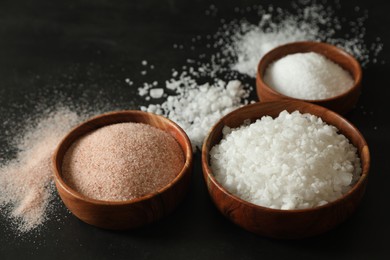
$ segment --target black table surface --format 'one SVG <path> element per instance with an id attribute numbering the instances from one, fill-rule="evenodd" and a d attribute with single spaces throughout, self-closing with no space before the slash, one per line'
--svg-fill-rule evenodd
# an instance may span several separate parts
<path id="1" fill-rule="evenodd" d="M 144 82 L 157 81 L 161 84 L 171 77 L 171 69 L 185 65 L 187 59 L 202 52 L 211 53 L 211 49 L 198 43 L 196 51 L 192 52 L 187 49 L 194 37 L 214 34 L 221 24 L 221 17 L 227 21 L 245 16 L 234 11 L 235 7 L 247 7 L 256 4 L 281 6 L 288 9 L 290 4 L 286 2 L 246 0 L 242 1 L 218 1 L 210 2 L 202 0 L 184 1 L 173 0 L 115 1 L 102 0 L 64 1 L 27 1 L 1 0 L 0 5 L 0 111 L 1 121 L 22 121 L 37 112 L 36 105 L 53 106 L 56 102 L 69 100 L 92 107 L 100 105 L 102 110 L 135 108 L 148 103 L 137 95 L 137 88 Z M 356 5 L 367 11 L 369 17 L 365 25 L 367 33 L 365 40 L 369 43 L 380 37 L 384 47 L 378 58 L 381 62 L 368 64 L 363 70 L 363 93 L 356 108 L 346 116 L 364 135 L 369 145 L 372 157 L 371 174 L 366 193 L 356 213 L 347 221 L 332 231 L 316 237 L 300 240 L 274 240 L 250 233 L 231 223 L 220 214 L 211 202 L 202 178 L 200 152 L 196 153 L 190 192 L 183 202 L 171 215 L 156 223 L 137 230 L 118 232 L 103 230 L 88 225 L 73 217 L 58 200 L 55 211 L 56 217 L 46 222 L 39 231 L 21 235 L 10 231 L 8 220 L 0 215 L 0 259 L 152 259 L 270 259 L 300 258 L 319 259 L 383 259 L 389 252 L 390 217 L 387 208 L 389 197 L 390 170 L 387 158 L 390 145 L 390 121 L 386 112 L 390 96 L 389 86 L 390 2 L 375 1 L 341 1 L 341 8 L 336 11 L 338 17 L 346 17 L 355 10 Z M 143 59 L 156 67 L 146 75 L 141 75 Z M 0 146 L 9 145 L 8 135 L 1 133 Z M 254 86 L 255 80 L 244 76 L 243 81 Z M 134 82 L 133 86 L 126 85 L 125 78 L 129 78 Z M 174 44 L 186 46 L 184 49 L 174 48 Z M 219 11 L 214 14 L 215 8 L 210 11 L 211 3 Z"/>

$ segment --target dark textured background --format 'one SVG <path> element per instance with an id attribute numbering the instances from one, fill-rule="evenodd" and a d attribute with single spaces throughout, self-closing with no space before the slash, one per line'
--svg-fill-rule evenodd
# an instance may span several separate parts
<path id="1" fill-rule="evenodd" d="M 63 1 L 30 1 L 0 0 L 0 115 L 3 123 L 0 141 L 1 151 L 5 151 L 10 139 L 5 131 L 18 129 L 22 120 L 40 112 L 37 104 L 49 107 L 59 101 L 108 110 L 115 108 L 136 108 L 145 102 L 136 96 L 136 88 L 145 81 L 150 82 L 157 79 L 161 83 L 170 78 L 171 68 L 178 68 L 185 64 L 186 59 L 210 50 L 198 43 L 196 52 L 174 49 L 173 44 L 190 45 L 193 36 L 213 34 L 220 25 L 220 17 L 229 20 L 242 17 L 233 11 L 235 7 L 244 7 L 259 3 L 265 5 L 272 1 L 213 1 L 218 10 L 217 17 L 204 15 L 211 2 L 201 0 L 185 1 L 168 0 L 122 1 L 97 0 Z M 390 5 L 384 1 L 342 1 L 342 8 L 336 12 L 339 17 L 352 17 L 355 4 L 368 11 L 369 18 L 366 24 L 368 42 L 373 42 L 379 35 L 385 47 L 378 58 L 386 64 L 369 64 L 364 70 L 363 93 L 357 107 L 346 117 L 362 132 L 370 146 L 372 158 L 371 176 L 366 194 L 356 214 L 344 224 L 329 233 L 309 239 L 294 241 L 273 240 L 249 233 L 232 224 L 217 212 L 209 198 L 201 176 L 200 153 L 196 154 L 191 190 L 184 202 L 173 214 L 159 222 L 142 229 L 126 232 L 111 232 L 92 227 L 81 222 L 67 212 L 57 199 L 55 210 L 57 217 L 47 222 L 40 231 L 19 236 L 10 230 L 8 221 L 0 216 L 0 259 L 103 259 L 107 258 L 148 259 L 286 259 L 380 259 L 389 254 L 388 239 L 390 228 L 388 210 L 390 173 L 388 161 L 390 142 L 389 138 L 390 126 L 387 106 L 389 98 L 389 45 Z M 142 60 L 146 60 L 156 68 L 143 77 L 140 73 Z M 131 88 L 123 80 L 129 77 L 135 84 Z M 245 78 L 246 83 L 255 85 L 254 79 Z M 1 155 L 6 158 L 12 156 L 12 151 Z M 287 8 L 288 3 L 274 3 Z"/>

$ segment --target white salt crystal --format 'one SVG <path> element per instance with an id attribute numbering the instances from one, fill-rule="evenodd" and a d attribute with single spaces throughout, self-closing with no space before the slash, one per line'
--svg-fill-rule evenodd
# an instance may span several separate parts
<path id="1" fill-rule="evenodd" d="M 223 138 L 220 143 L 213 147 L 210 152 L 211 167 L 216 178 L 228 191 L 245 200 L 262 206 L 279 209 L 299 209 L 319 206 L 335 200 L 347 192 L 360 176 L 361 172 L 360 160 L 357 154 L 357 149 L 333 126 L 328 125 L 315 115 L 302 114 L 297 111 L 290 114 L 284 110 L 277 118 L 273 119 L 268 116 L 264 117 L 249 125 L 244 125 L 235 129 L 227 128 L 223 130 Z"/>
<path id="2" fill-rule="evenodd" d="M 270 64 L 266 70 L 264 78 L 265 83 L 280 93 L 291 97 L 310 100 L 330 98 L 336 96 L 345 92 L 353 86 L 353 80 L 350 74 L 337 64 L 322 55 L 312 52 L 307 53 L 299 53 L 288 55 Z"/>
<path id="3" fill-rule="evenodd" d="M 147 95 L 149 92 L 149 91 L 153 86 L 154 85 L 145 82 L 144 84 L 143 82 L 143 86 L 138 88 L 138 95 L 143 96 Z M 146 98 L 149 96 L 145 97 Z"/>
<path id="4" fill-rule="evenodd" d="M 162 88 L 157 88 L 153 89 L 150 89 L 150 93 L 149 93 L 151 98 L 157 99 L 162 97 L 164 93 L 164 89 Z"/>
<path id="5" fill-rule="evenodd" d="M 176 70 L 172 72 L 172 77 L 177 77 L 178 76 L 178 72 Z"/>

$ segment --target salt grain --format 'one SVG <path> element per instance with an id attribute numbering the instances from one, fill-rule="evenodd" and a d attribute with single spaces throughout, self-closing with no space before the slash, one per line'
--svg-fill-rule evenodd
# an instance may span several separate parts
<path id="1" fill-rule="evenodd" d="M 65 181 L 73 188 L 86 196 L 94 199 L 122 201 L 137 198 L 156 191 L 166 186 L 178 175 L 184 164 L 184 155 L 177 141 L 168 133 L 149 125 L 137 123 L 121 123 L 103 127 L 82 137 L 73 144 L 65 155 L 62 169 Z"/>
<path id="2" fill-rule="evenodd" d="M 338 133 L 336 128 L 325 123 L 316 116 L 308 114 L 302 114 L 297 111 L 290 113 L 283 111 L 276 119 L 266 116 L 249 125 L 245 125 L 236 129 L 224 128 L 222 141 L 210 150 L 211 167 L 216 178 L 228 191 L 247 201 L 262 206 L 279 209 L 300 209 L 318 206 L 333 201 L 346 193 L 357 180 L 361 173 L 360 159 L 357 154 L 357 150 L 344 135 Z"/>
<path id="3" fill-rule="evenodd" d="M 156 89 L 151 89 L 149 94 L 151 98 L 157 99 L 162 97 L 164 93 L 164 89 L 162 88 L 154 88 Z"/>

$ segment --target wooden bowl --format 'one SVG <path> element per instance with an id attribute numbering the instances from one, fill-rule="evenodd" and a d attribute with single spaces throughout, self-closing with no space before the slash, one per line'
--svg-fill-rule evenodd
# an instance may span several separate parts
<path id="1" fill-rule="evenodd" d="M 285 100 L 271 102 L 261 102 L 242 107 L 228 114 L 215 124 L 204 141 L 202 149 L 202 165 L 204 178 L 210 195 L 214 203 L 222 214 L 236 224 L 249 231 L 268 237 L 288 239 L 308 237 L 323 233 L 337 226 L 349 217 L 356 209 L 365 191 L 370 163 L 370 156 L 368 147 L 365 140 L 359 131 L 349 122 L 339 115 L 323 107 L 301 101 Z M 267 115 L 276 118 L 283 109 L 291 113 L 297 110 L 303 113 L 309 113 L 321 117 L 325 122 L 338 128 L 340 133 L 344 134 L 357 149 L 361 160 L 362 173 L 360 178 L 350 191 L 337 200 L 324 205 L 307 209 L 293 210 L 285 210 L 273 209 L 256 205 L 241 199 L 230 193 L 220 184 L 216 180 L 210 167 L 210 161 L 209 152 L 212 147 L 220 142 L 224 126 L 235 128 L 241 126 L 246 119 L 253 121 Z"/>
<path id="2" fill-rule="evenodd" d="M 273 49 L 263 56 L 258 65 L 256 80 L 257 94 L 260 101 L 273 101 L 283 99 L 300 100 L 323 106 L 340 114 L 345 114 L 351 110 L 356 104 L 361 93 L 361 89 L 362 71 L 359 62 L 349 54 L 339 48 L 332 45 L 320 42 L 295 42 L 283 45 L 282 45 Z M 284 95 L 278 92 L 264 82 L 264 75 L 269 65 L 275 61 L 284 57 L 287 55 L 297 53 L 306 53 L 308 52 L 315 52 L 320 54 L 331 60 L 350 73 L 354 81 L 353 86 L 345 92 L 339 95 L 330 98 L 315 100 L 298 99 Z"/>
<path id="3" fill-rule="evenodd" d="M 118 111 L 97 116 L 81 124 L 69 132 L 60 143 L 53 156 L 53 163 L 55 183 L 59 194 L 64 203 L 71 212 L 77 217 L 88 224 L 107 229 L 125 229 L 136 228 L 155 221 L 171 212 L 179 203 L 183 198 L 188 190 L 192 165 L 192 149 L 190 141 L 185 132 L 175 123 L 164 117 L 140 111 Z M 64 180 L 62 174 L 62 166 L 64 155 L 73 142 L 87 133 L 95 130 L 104 126 L 123 122 L 135 122 L 148 124 L 163 130 L 171 134 L 178 142 L 183 151 L 185 159 L 185 163 L 182 170 L 173 181 L 163 188 L 155 192 L 136 199 L 125 201 L 105 201 L 88 198 L 68 186 Z"/>

